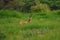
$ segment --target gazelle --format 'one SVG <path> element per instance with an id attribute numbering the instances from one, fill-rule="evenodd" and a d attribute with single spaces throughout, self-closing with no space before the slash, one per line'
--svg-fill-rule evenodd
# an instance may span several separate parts
<path id="1" fill-rule="evenodd" d="M 26 20 L 21 20 L 20 19 L 19 24 L 27 24 L 31 22 L 32 21 L 32 17 L 29 17 L 28 20 L 24 21 Z"/>

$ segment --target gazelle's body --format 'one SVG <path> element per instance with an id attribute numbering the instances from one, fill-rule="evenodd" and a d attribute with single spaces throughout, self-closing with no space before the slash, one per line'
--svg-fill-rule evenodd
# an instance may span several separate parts
<path id="1" fill-rule="evenodd" d="M 19 24 L 27 24 L 31 22 L 32 21 L 32 17 L 29 18 L 29 19 L 25 21 L 26 20 L 21 20 L 20 19 Z"/>
<path id="2" fill-rule="evenodd" d="M 27 24 L 27 21 L 21 20 L 20 19 L 19 24 Z"/>

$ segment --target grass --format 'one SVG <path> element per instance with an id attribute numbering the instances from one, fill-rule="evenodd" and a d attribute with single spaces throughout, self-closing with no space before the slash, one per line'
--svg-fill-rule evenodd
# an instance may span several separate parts
<path id="1" fill-rule="evenodd" d="M 60 16 L 58 14 L 60 13 L 59 9 L 58 11 L 54 11 L 46 13 L 41 14 L 43 13 L 36 13 L 34 14 L 33 12 L 32 17 L 32 22 L 28 24 L 19 25 L 18 23 L 20 19 L 27 20 L 27 18 L 31 15 L 29 14 L 24 14 L 23 12 L 23 14 L 19 12 L 8 10 L 1 10 L 0 13 L 0 40 L 60 40 L 60 30 L 59 32 L 60 28 Z"/>

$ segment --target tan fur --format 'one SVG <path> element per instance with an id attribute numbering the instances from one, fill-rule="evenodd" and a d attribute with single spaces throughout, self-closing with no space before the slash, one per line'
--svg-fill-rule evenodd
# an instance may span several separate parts
<path id="1" fill-rule="evenodd" d="M 32 20 L 32 18 L 30 18 L 26 21 L 25 20 L 21 20 L 20 19 L 19 24 L 27 24 L 31 22 Z"/>

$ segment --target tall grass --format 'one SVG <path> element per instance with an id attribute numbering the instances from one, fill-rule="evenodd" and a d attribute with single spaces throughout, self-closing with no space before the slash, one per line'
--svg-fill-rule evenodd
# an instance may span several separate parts
<path id="1" fill-rule="evenodd" d="M 0 17 L 17 17 L 17 18 L 22 16 L 23 15 L 18 12 L 9 10 L 0 10 Z M 20 14 L 20 15 L 19 16 L 19 14 Z"/>
<path id="2" fill-rule="evenodd" d="M 20 24 L 18 24 L 20 19 L 23 20 L 27 20 L 28 18 L 31 14 L 27 13 L 25 14 L 20 12 L 8 10 L 1 10 L 0 13 L 0 40 L 60 40 L 60 30 L 59 32 L 60 28 L 60 16 L 59 15 L 60 11 L 58 10 L 59 11 L 54 11 L 46 13 L 32 13 L 32 22 L 27 24 L 18 25 Z"/>

